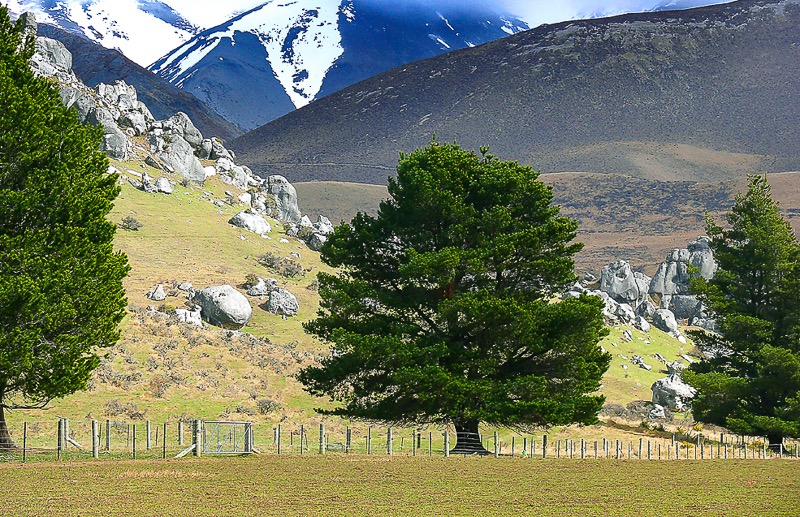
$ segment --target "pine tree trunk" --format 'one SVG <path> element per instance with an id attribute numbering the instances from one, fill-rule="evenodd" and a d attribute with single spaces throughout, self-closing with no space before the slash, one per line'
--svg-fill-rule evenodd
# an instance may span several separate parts
<path id="1" fill-rule="evenodd" d="M 16 445 L 12 439 L 7 426 L 5 419 L 4 409 L 2 405 L 0 405 L 0 449 L 9 449 L 16 448 Z"/>
<path id="2" fill-rule="evenodd" d="M 457 435 L 456 440 L 456 446 L 450 452 L 451 455 L 458 454 L 470 454 L 487 455 L 491 454 L 488 450 L 484 448 L 481 442 L 478 426 L 480 422 L 473 420 L 463 420 L 454 422 Z"/>

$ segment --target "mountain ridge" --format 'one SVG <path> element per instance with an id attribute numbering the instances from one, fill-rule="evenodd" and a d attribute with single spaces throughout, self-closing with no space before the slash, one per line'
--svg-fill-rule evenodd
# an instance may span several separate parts
<path id="1" fill-rule="evenodd" d="M 751 172 L 800 169 L 800 135 L 794 121 L 800 119 L 800 107 L 793 101 L 800 92 L 800 5 L 796 0 L 742 1 L 690 10 L 626 15 L 545 26 L 476 47 L 405 65 L 351 86 L 236 139 L 231 145 L 256 173 L 279 173 L 295 181 L 332 180 L 383 184 L 399 153 L 424 145 L 435 135 L 441 140 L 456 141 L 472 149 L 487 144 L 497 156 L 529 164 L 545 172 L 611 172 L 642 176 L 642 168 L 633 163 L 658 159 L 658 153 L 623 150 L 618 143 L 641 142 L 652 147 L 679 145 L 741 158 L 743 165 L 731 167 L 728 160 L 703 165 L 704 156 L 688 161 L 674 179 L 721 180 Z M 608 146 L 604 153 L 592 153 L 593 146 Z"/>

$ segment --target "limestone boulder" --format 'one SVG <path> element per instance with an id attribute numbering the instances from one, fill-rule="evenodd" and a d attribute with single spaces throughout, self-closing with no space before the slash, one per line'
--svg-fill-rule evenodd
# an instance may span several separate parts
<path id="1" fill-rule="evenodd" d="M 52 76 L 59 72 L 64 73 L 69 73 L 72 69 L 72 55 L 60 41 L 44 37 L 37 37 L 35 44 L 35 56 L 38 60 L 38 64 L 42 65 L 42 68 L 50 67 L 49 74 L 44 74 Z"/>
<path id="2" fill-rule="evenodd" d="M 272 175 L 267 178 L 263 188 L 264 192 L 272 195 L 275 202 L 274 213 L 270 215 L 285 223 L 296 225 L 300 223 L 302 216 L 299 208 L 296 190 L 292 184 L 284 177 L 279 175 Z"/>
<path id="3" fill-rule="evenodd" d="M 280 288 L 269 292 L 269 299 L 266 305 L 266 310 L 271 313 L 286 316 L 296 316 L 299 309 L 299 305 L 295 296 L 287 290 Z"/>
<path id="4" fill-rule="evenodd" d="M 623 260 L 619 260 L 604 267 L 601 272 L 600 285 L 600 290 L 609 294 L 612 298 L 621 303 L 626 303 L 635 309 L 644 303 L 647 299 L 651 279 L 642 273 L 633 271 L 629 263 Z"/>
<path id="5" fill-rule="evenodd" d="M 151 150 L 170 170 L 180 174 L 184 177 L 192 181 L 200 182 L 204 181 L 206 177 L 206 173 L 200 162 L 194 154 L 194 151 L 190 144 L 179 135 L 174 135 L 160 136 L 151 132 L 148 135 L 148 143 L 150 144 Z"/>
<path id="6" fill-rule="evenodd" d="M 175 310 L 175 315 L 178 321 L 200 327 L 204 326 L 203 325 L 201 314 L 201 309 L 202 308 L 198 307 L 193 310 L 181 309 L 180 308 Z"/>
<path id="7" fill-rule="evenodd" d="M 201 147 L 203 140 L 202 134 L 194 125 L 190 118 L 184 112 L 178 112 L 167 120 L 167 125 L 175 131 L 192 147 L 193 151 Z"/>
<path id="8" fill-rule="evenodd" d="M 166 298 L 166 293 L 164 289 L 162 284 L 158 284 L 156 287 L 149 291 L 146 295 L 147 298 L 153 301 L 164 301 Z"/>
<path id="9" fill-rule="evenodd" d="M 310 249 L 314 251 L 320 251 L 327 240 L 327 236 L 317 233 L 313 233 L 306 243 Z"/>
<path id="10" fill-rule="evenodd" d="M 229 220 L 229 224 L 263 236 L 269 234 L 272 230 L 271 226 L 260 214 L 253 213 L 249 211 L 242 211 Z"/>
<path id="11" fill-rule="evenodd" d="M 653 316 L 653 323 L 656 327 L 665 332 L 678 332 L 678 326 L 674 315 L 669 309 L 658 309 Z"/>
<path id="12" fill-rule="evenodd" d="M 247 292 L 248 296 L 258 297 L 265 296 L 279 288 L 278 285 L 277 280 L 273 278 L 259 278 L 257 283 L 249 288 Z"/>
<path id="13" fill-rule="evenodd" d="M 651 387 L 653 396 L 652 399 L 653 404 L 657 404 L 673 410 L 682 411 L 690 404 L 692 399 L 696 396 L 697 390 L 683 381 L 680 375 L 676 373 L 655 382 Z"/>
<path id="14" fill-rule="evenodd" d="M 246 296 L 239 292 L 230 285 L 208 287 L 196 292 L 193 299 L 201 308 L 201 313 L 204 320 L 214 325 L 229 329 L 239 329 L 248 323 L 252 315 L 252 308 Z"/>

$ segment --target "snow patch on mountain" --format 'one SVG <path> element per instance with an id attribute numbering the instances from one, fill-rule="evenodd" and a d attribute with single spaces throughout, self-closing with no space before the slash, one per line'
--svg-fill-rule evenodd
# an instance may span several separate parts
<path id="1" fill-rule="evenodd" d="M 144 67 L 162 55 L 165 51 L 180 45 L 194 35 L 199 29 L 164 2 L 152 0 L 10 0 L 5 2 L 11 11 L 17 14 L 28 11 L 35 13 L 40 22 L 59 26 L 71 32 L 78 33 L 108 48 L 116 49 Z"/>
<path id="2" fill-rule="evenodd" d="M 326 74 L 344 51 L 338 26 L 340 9 L 340 0 L 298 0 L 289 2 L 272 1 L 262 5 L 232 20 L 213 32 L 201 35 L 168 56 L 163 62 L 154 64 L 151 70 L 180 86 L 193 67 L 227 38 L 234 46 L 236 33 L 251 33 L 257 37 L 266 50 L 269 62 L 276 77 L 285 90 L 295 107 L 299 108 L 311 102 L 319 92 Z"/>

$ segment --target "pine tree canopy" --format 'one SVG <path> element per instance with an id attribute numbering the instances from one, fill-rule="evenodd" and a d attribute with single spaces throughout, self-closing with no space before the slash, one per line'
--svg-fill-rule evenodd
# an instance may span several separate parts
<path id="1" fill-rule="evenodd" d="M 126 305 L 122 281 L 129 269 L 126 256 L 113 250 L 114 225 L 106 219 L 119 190 L 116 176 L 107 173 L 108 163 L 104 154 L 98 151 L 103 137 L 98 129 L 80 124 L 76 112 L 62 106 L 57 87 L 48 80 L 33 76 L 28 61 L 35 45 L 33 36 L 22 42 L 21 28 L 11 23 L 6 7 L 0 9 L 0 447 L 4 437 L 3 408 L 39 407 L 54 399 L 84 388 L 92 371 L 98 364 L 97 350 L 114 345 L 119 336 L 118 326 Z"/>
<path id="2" fill-rule="evenodd" d="M 748 192 L 738 195 L 731 210 L 725 217 L 727 225 L 723 228 L 709 218 L 706 223 L 710 244 L 719 267 L 712 280 L 695 279 L 691 286 L 707 309 L 718 319 L 720 334 L 693 332 L 694 341 L 709 359 L 693 365 L 686 375 L 687 381 L 700 391 L 692 404 L 695 419 L 726 426 L 736 433 L 767 436 L 772 444 L 780 443 L 784 437 L 800 437 L 800 299 L 797 294 L 800 281 L 800 246 L 789 223 L 782 218 L 778 204 L 771 198 L 771 189 L 765 176 L 750 176 Z"/>
<path id="3" fill-rule="evenodd" d="M 597 296 L 558 301 L 554 295 L 575 281 L 572 256 L 583 246 L 573 242 L 578 223 L 560 215 L 550 188 L 538 180 L 538 174 L 529 167 L 472 152 L 435 142 L 400 158 L 396 177 L 389 180 L 389 199 L 382 202 L 376 217 L 358 214 L 350 224 L 339 225 L 322 250 L 322 260 L 341 271 L 337 275 L 319 274 L 321 307 L 318 318 L 305 325 L 307 331 L 332 344 L 332 355 L 298 375 L 310 393 L 337 401 L 336 408 L 325 413 L 400 425 L 429 423 L 454 424 L 458 431 L 476 432 L 480 422 L 517 428 L 595 422 L 604 399 L 596 393 L 611 358 L 597 344 L 606 333 L 601 312 L 603 303 Z"/>

